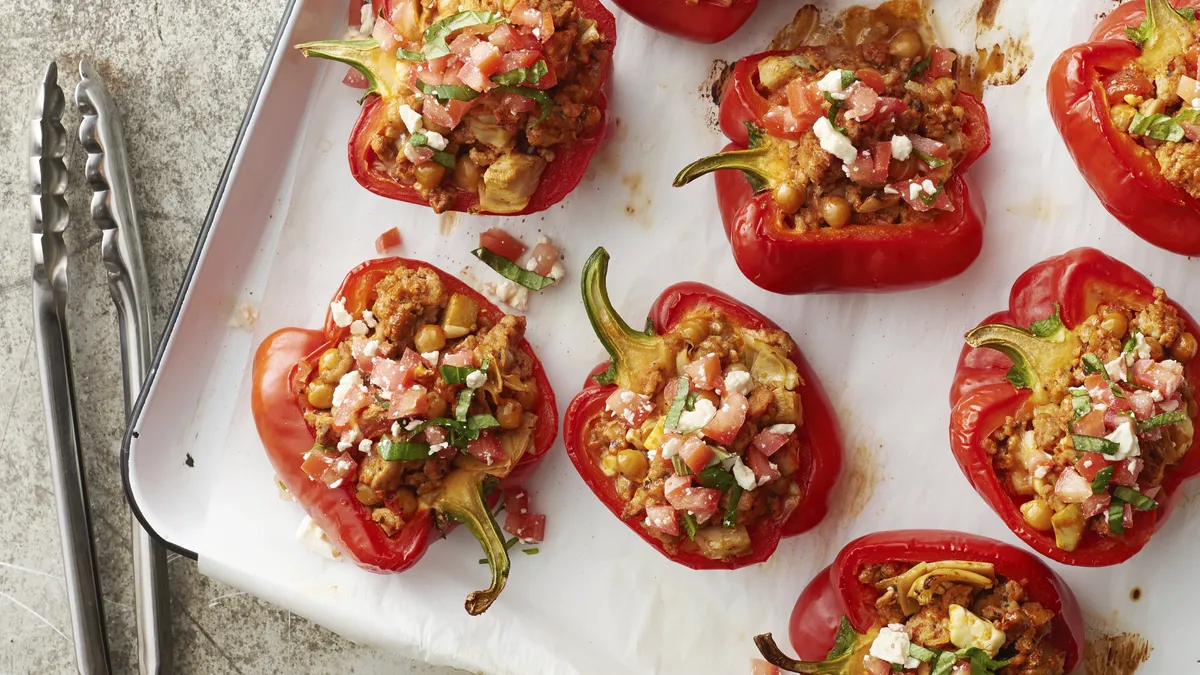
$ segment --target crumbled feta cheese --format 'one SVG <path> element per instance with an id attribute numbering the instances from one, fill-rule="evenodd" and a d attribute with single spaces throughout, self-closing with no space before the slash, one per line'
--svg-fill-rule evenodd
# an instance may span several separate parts
<path id="1" fill-rule="evenodd" d="M 377 321 L 373 314 L 370 310 L 364 310 L 362 313 L 362 319 L 368 328 L 373 328 L 377 326 Z"/>
<path id="2" fill-rule="evenodd" d="M 682 447 L 683 443 L 682 439 L 678 437 L 671 437 L 664 442 L 661 447 L 662 457 L 665 459 L 669 459 L 678 455 L 678 451 Z"/>
<path id="3" fill-rule="evenodd" d="M 447 144 L 447 139 L 439 133 L 431 130 L 426 130 L 425 133 L 427 145 L 435 150 L 441 151 L 446 149 Z"/>
<path id="4" fill-rule="evenodd" d="M 436 367 L 438 362 L 439 356 L 439 351 L 433 351 L 429 352 L 421 353 L 421 357 L 432 367 Z"/>
<path id="5" fill-rule="evenodd" d="M 370 454 L 371 449 L 373 444 L 370 439 L 363 439 L 359 444 L 358 448 L 360 452 L 366 454 Z"/>
<path id="6" fill-rule="evenodd" d="M 419 427 L 423 423 L 419 420 L 414 420 L 409 421 L 405 427 L 405 430 L 409 431 L 413 431 Z"/>
<path id="7" fill-rule="evenodd" d="M 931 195 L 936 193 L 937 189 L 933 182 L 929 179 L 925 179 L 921 185 L 922 189 L 926 194 Z"/>
<path id="8" fill-rule="evenodd" d="M 360 320 L 354 320 L 350 325 L 350 334 L 358 336 L 364 336 L 368 333 L 368 329 L 365 323 Z"/>
<path id="9" fill-rule="evenodd" d="M 904 161 L 908 159 L 912 153 L 913 147 L 911 140 L 907 136 L 899 135 L 894 135 L 890 141 L 892 157 L 898 161 Z"/>
<path id="10" fill-rule="evenodd" d="M 529 290 L 510 280 L 506 280 L 494 285 L 488 284 L 496 297 L 502 302 L 518 310 L 523 311 L 528 310 Z"/>
<path id="11" fill-rule="evenodd" d="M 846 96 L 843 84 L 843 75 L 841 69 L 834 69 L 817 82 L 817 87 L 819 91 L 830 94 L 831 97 L 837 100 L 844 100 Z"/>
<path id="12" fill-rule="evenodd" d="M 446 441 L 441 443 L 437 443 L 430 446 L 429 455 L 432 456 L 436 455 L 450 446 Z"/>
<path id="13" fill-rule="evenodd" d="M 400 106 L 398 112 L 405 126 L 410 134 L 422 131 L 423 127 L 422 115 L 414 110 L 409 105 L 405 104 Z"/>
<path id="14" fill-rule="evenodd" d="M 697 399 L 691 411 L 683 411 L 679 420 L 678 430 L 680 434 L 687 434 L 702 429 L 715 417 L 717 410 L 713 403 L 706 399 Z"/>
<path id="15" fill-rule="evenodd" d="M 1105 364 L 1105 369 L 1110 380 L 1121 382 L 1127 381 L 1127 366 L 1126 361 L 1123 357 L 1120 356 Z"/>
<path id="16" fill-rule="evenodd" d="M 398 437 L 401 431 L 401 427 L 398 420 L 392 423 L 390 430 L 393 437 Z"/>
<path id="17" fill-rule="evenodd" d="M 253 331 L 260 314 L 259 310 L 253 301 L 243 298 L 236 305 L 228 323 L 229 327 L 236 328 L 248 331 Z"/>
<path id="18" fill-rule="evenodd" d="M 776 434 L 785 436 L 789 436 L 794 433 L 796 426 L 795 424 L 775 424 L 765 429 L 765 431 Z"/>
<path id="19" fill-rule="evenodd" d="M 295 534 L 295 538 L 306 547 L 328 559 L 334 560 L 339 556 L 325 534 L 307 514 L 302 520 Z"/>
<path id="20" fill-rule="evenodd" d="M 879 633 L 870 648 L 870 655 L 881 660 L 908 668 L 915 668 L 919 666 L 919 661 L 909 655 L 910 638 L 903 624 L 891 624 L 880 629 Z"/>
<path id="21" fill-rule="evenodd" d="M 330 303 L 330 313 L 336 325 L 343 328 L 351 325 L 353 318 L 346 310 L 344 306 L 345 299 L 343 298 Z"/>
<path id="22" fill-rule="evenodd" d="M 735 456 L 735 460 L 732 469 L 732 473 L 738 485 L 746 491 L 753 491 L 758 485 L 756 477 L 753 471 L 745 465 L 739 456 Z"/>
<path id="23" fill-rule="evenodd" d="M 363 383 L 361 375 L 358 370 L 351 370 L 342 377 L 334 391 L 332 402 L 332 408 L 338 408 L 347 394 L 355 387 L 363 387 Z"/>
<path id="24" fill-rule="evenodd" d="M 473 390 L 478 389 L 486 384 L 487 380 L 486 374 L 481 370 L 475 370 L 470 372 L 465 379 L 465 383 L 468 388 Z"/>
<path id="25" fill-rule="evenodd" d="M 337 450 L 343 452 L 348 450 L 353 447 L 353 443 L 349 442 L 343 440 L 338 442 L 337 446 Z"/>
<path id="26" fill-rule="evenodd" d="M 1196 109 L 1200 109 L 1200 97 L 1191 99 L 1190 104 L 1192 108 Z"/>
<path id="27" fill-rule="evenodd" d="M 565 269 L 560 261 L 555 261 L 547 276 L 556 281 L 560 281 L 565 275 Z"/>
<path id="28" fill-rule="evenodd" d="M 898 190 L 890 186 L 885 186 L 883 190 L 884 194 L 900 194 Z"/>
<path id="29" fill-rule="evenodd" d="M 725 378 L 724 387 L 727 392 L 735 392 L 744 396 L 748 394 L 753 387 L 753 381 L 749 373 L 744 370 L 733 370 L 728 373 Z"/>
<path id="30" fill-rule="evenodd" d="M 820 117 L 814 125 L 813 130 L 820 142 L 821 148 L 827 152 L 837 157 L 847 164 L 854 162 L 858 155 L 857 151 L 849 139 L 844 135 L 836 130 L 827 117 Z"/>
<path id="31" fill-rule="evenodd" d="M 1147 359 L 1151 358 L 1150 348 L 1140 331 L 1135 333 L 1135 351 L 1139 359 Z"/>
<path id="32" fill-rule="evenodd" d="M 363 355 L 368 358 L 372 358 L 378 354 L 379 344 L 378 340 L 368 340 L 363 348 Z"/>
<path id="33" fill-rule="evenodd" d="M 914 182 L 909 185 L 909 201 L 915 201 L 922 193 L 922 189 L 920 184 Z"/>
<path id="34" fill-rule="evenodd" d="M 364 36 L 371 37 L 373 30 L 376 16 L 373 10 L 373 3 L 367 2 L 360 8 L 360 21 L 359 32 Z"/>
<path id="35" fill-rule="evenodd" d="M 1118 444 L 1119 448 L 1115 454 L 1111 455 L 1111 459 L 1115 461 L 1120 461 L 1130 457 L 1136 457 L 1140 456 L 1140 449 L 1137 437 L 1132 420 L 1125 420 L 1113 431 L 1104 438 Z"/>

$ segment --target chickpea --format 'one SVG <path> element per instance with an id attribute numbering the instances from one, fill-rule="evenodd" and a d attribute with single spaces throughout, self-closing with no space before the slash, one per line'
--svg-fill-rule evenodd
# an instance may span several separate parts
<path id="1" fill-rule="evenodd" d="M 1108 312 L 1101 316 L 1100 327 L 1103 331 L 1115 338 L 1122 338 L 1126 333 L 1128 329 L 1128 322 L 1126 318 L 1122 313 L 1113 311 L 1114 312 Z"/>
<path id="2" fill-rule="evenodd" d="M 418 352 L 425 353 L 442 350 L 445 346 L 446 342 L 446 337 L 442 327 L 434 324 L 426 324 L 419 329 L 415 335 L 414 342 Z"/>
<path id="3" fill-rule="evenodd" d="M 396 504 L 402 511 L 405 515 L 409 515 L 415 512 L 418 506 L 416 497 L 412 490 L 405 488 L 401 488 L 395 492 L 395 500 Z"/>
<path id="4" fill-rule="evenodd" d="M 785 182 L 776 187 L 773 192 L 774 200 L 781 210 L 788 214 L 794 214 L 802 208 L 807 200 L 807 188 L 803 185 L 799 185 L 788 182 Z"/>
<path id="5" fill-rule="evenodd" d="M 468 191 L 476 191 L 481 181 L 484 170 L 473 161 L 464 156 L 456 161 L 453 177 L 455 183 L 461 188 Z"/>
<path id="6" fill-rule="evenodd" d="M 1186 363 L 1193 359 L 1197 352 L 1197 340 L 1195 336 L 1189 332 L 1183 332 L 1171 347 L 1171 355 L 1178 361 L 1182 363 Z"/>
<path id="7" fill-rule="evenodd" d="M 619 452 L 617 458 L 618 469 L 623 476 L 632 481 L 640 481 L 644 479 L 648 471 L 648 461 L 645 454 L 633 449 L 626 449 Z"/>
<path id="8" fill-rule="evenodd" d="M 356 492 L 356 496 L 359 502 L 368 506 L 378 506 L 383 504 L 383 500 L 377 492 L 365 483 L 359 483 Z"/>
<path id="9" fill-rule="evenodd" d="M 1158 361 L 1163 358 L 1164 351 L 1160 342 L 1156 339 L 1149 336 L 1145 336 L 1144 339 L 1149 349 L 1151 359 Z"/>
<path id="10" fill-rule="evenodd" d="M 441 183 L 445 175 L 446 169 L 443 165 L 433 161 L 426 161 L 416 166 L 415 171 L 416 180 L 419 186 L 427 190 L 432 190 L 438 187 Z"/>
<path id="11" fill-rule="evenodd" d="M 701 318 L 693 317 L 684 320 L 679 325 L 677 329 L 682 337 L 690 344 L 696 345 L 702 342 L 710 335 L 708 321 Z"/>
<path id="12" fill-rule="evenodd" d="M 495 415 L 501 429 L 511 430 L 521 427 L 524 410 L 522 405 L 516 400 L 509 398 L 501 398 L 497 405 Z"/>
<path id="13" fill-rule="evenodd" d="M 720 408 L 721 403 L 720 398 L 715 392 L 705 390 L 697 391 L 697 401 L 702 399 L 707 400 L 713 404 L 715 408 Z"/>
<path id="14" fill-rule="evenodd" d="M 852 213 L 850 204 L 845 198 L 833 196 L 824 198 L 821 206 L 822 216 L 825 221 L 831 228 L 838 229 L 848 224 L 851 218 Z"/>
<path id="15" fill-rule="evenodd" d="M 533 410 L 537 408 L 540 399 L 538 387 L 535 382 L 531 381 L 528 390 L 520 390 L 515 392 L 515 398 L 524 410 Z"/>
<path id="16" fill-rule="evenodd" d="M 319 358 L 318 365 L 319 371 L 322 375 L 333 372 L 336 368 L 340 360 L 340 355 L 337 348 L 330 348 L 323 352 Z"/>
<path id="17" fill-rule="evenodd" d="M 914 58 L 925 52 L 923 41 L 918 32 L 912 29 L 902 29 L 895 34 L 889 42 L 889 54 L 901 58 Z"/>
<path id="18" fill-rule="evenodd" d="M 427 404 L 427 415 L 431 418 L 445 417 L 448 410 L 448 403 L 442 395 L 435 391 L 431 391 L 428 395 Z"/>
<path id="19" fill-rule="evenodd" d="M 332 403 L 334 390 L 334 386 L 328 383 L 315 381 L 309 384 L 307 388 L 307 401 L 314 407 L 320 409 L 328 409 L 332 407 Z"/>

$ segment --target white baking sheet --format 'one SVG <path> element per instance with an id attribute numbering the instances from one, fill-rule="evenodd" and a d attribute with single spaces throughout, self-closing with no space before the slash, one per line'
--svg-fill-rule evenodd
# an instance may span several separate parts
<path id="1" fill-rule="evenodd" d="M 158 376 L 200 407 L 180 410 L 148 402 L 159 428 L 177 422 L 180 448 L 202 455 L 212 494 L 206 505 L 180 500 L 175 508 L 205 515 L 192 536 L 203 572 L 317 621 L 346 636 L 428 661 L 492 673 L 745 673 L 756 632 L 785 633 L 792 602 L 802 587 L 851 538 L 871 531 L 904 527 L 937 527 L 979 532 L 1020 545 L 968 486 L 947 449 L 948 390 L 963 331 L 1005 304 L 1010 283 L 1029 264 L 1079 245 L 1097 246 L 1142 270 L 1192 311 L 1200 311 L 1198 263 L 1146 245 L 1107 215 L 1079 176 L 1054 130 L 1044 104 L 1044 82 L 1051 62 L 1062 49 L 1085 39 L 1098 14 L 1115 6 L 1110 0 L 1003 0 L 998 24 L 1034 52 L 1029 72 L 1015 85 L 987 91 L 995 145 L 971 172 L 987 202 L 988 220 L 983 255 L 964 275 L 926 290 L 871 295 L 775 296 L 754 287 L 737 272 L 720 225 L 710 179 L 676 190 L 670 180 L 684 163 L 722 147 L 705 92 L 711 62 L 755 52 L 800 4 L 768 0 L 738 37 L 708 48 L 657 35 L 619 13 L 609 139 L 573 196 L 543 215 L 520 219 L 445 217 L 367 194 L 348 175 L 344 147 L 356 110 L 356 93 L 339 84 L 346 67 L 313 62 L 311 96 L 295 96 L 290 116 L 277 109 L 249 132 L 294 138 L 294 155 L 265 160 L 284 171 L 269 219 L 259 224 L 217 221 L 218 235 L 241 225 L 243 254 L 219 275 L 209 259 L 202 277 L 233 281 L 240 296 L 255 298 L 262 311 L 252 338 L 216 322 L 188 327 L 197 354 L 218 359 L 217 368 L 198 368 L 187 352 L 172 353 Z M 564 247 L 569 277 L 565 285 L 533 297 L 528 329 L 564 409 L 589 369 L 604 356 L 580 305 L 576 284 L 580 263 L 600 244 L 612 253 L 610 288 L 616 305 L 635 326 L 662 287 L 689 278 L 718 286 L 770 315 L 796 338 L 825 384 L 845 430 L 846 466 L 832 514 L 816 531 L 785 541 L 767 564 L 734 572 L 697 572 L 674 565 L 644 544 L 590 495 L 558 444 L 530 485 L 536 509 L 549 514 L 547 537 L 536 557 L 515 553 L 509 587 L 486 615 L 472 619 L 461 609 L 464 596 L 488 580 L 476 543 L 463 529 L 435 545 L 419 566 L 403 575 L 378 576 L 317 556 L 292 538 L 303 511 L 278 497 L 248 409 L 248 367 L 254 344 L 278 326 L 319 326 L 331 293 L 349 268 L 374 255 L 372 241 L 387 227 L 401 228 L 404 255 L 428 260 L 453 273 L 470 264 L 483 279 L 492 273 L 468 255 L 482 230 L 499 224 L 532 242 L 543 232 Z M 1198 546 L 1193 489 L 1170 523 L 1134 561 L 1108 570 L 1063 569 L 1097 630 L 1141 632 L 1155 648 L 1145 673 L 1193 672 L 1198 658 L 1192 613 L 1200 592 L 1189 573 Z M 934 26 L 960 49 L 974 47 L 976 2 L 934 2 Z M 341 32 L 344 0 L 300 2 L 296 29 L 305 35 Z M 253 189 L 258 174 L 240 171 L 232 188 Z M 255 153 L 287 153 L 288 145 L 259 144 Z M 171 514 L 156 513 L 157 523 L 178 522 Z M 1144 591 L 1136 604 L 1128 595 L 1135 585 Z"/>

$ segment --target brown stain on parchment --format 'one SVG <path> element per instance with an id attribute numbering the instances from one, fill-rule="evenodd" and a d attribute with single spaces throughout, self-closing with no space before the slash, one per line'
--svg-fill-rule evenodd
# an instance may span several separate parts
<path id="1" fill-rule="evenodd" d="M 1044 193 L 1039 193 L 1005 210 L 1026 220 L 1034 220 L 1042 222 L 1054 222 L 1065 216 L 1068 205 L 1057 201 L 1053 195 Z"/>
<path id="2" fill-rule="evenodd" d="M 1089 675 L 1133 675 L 1148 658 L 1153 648 L 1146 639 L 1135 633 L 1122 633 L 1115 635 L 1100 635 L 1086 642 L 1083 663 L 1083 672 Z"/>
<path id="3" fill-rule="evenodd" d="M 628 191 L 628 198 L 624 207 L 625 215 L 647 230 L 653 227 L 653 223 L 650 217 L 650 210 L 652 203 L 651 195 L 643 189 L 643 176 L 641 172 L 622 175 L 622 183 Z"/>
<path id="4" fill-rule="evenodd" d="M 840 525 L 848 525 L 861 514 L 882 481 L 876 453 L 883 448 L 882 444 L 875 441 L 864 441 L 856 444 L 851 452 L 844 456 L 842 474 L 833 495 L 830 514 Z"/>
<path id="5" fill-rule="evenodd" d="M 717 113 L 727 80 L 732 70 L 732 64 L 718 58 L 711 64 L 709 72 L 700 87 L 701 98 L 710 101 L 714 104 L 712 108 L 706 109 L 706 121 L 709 127 L 719 132 L 719 118 Z"/>
<path id="6" fill-rule="evenodd" d="M 992 28 L 995 24 L 995 20 L 1000 4 L 1000 0 L 983 0 L 976 14 L 976 25 L 982 28 Z"/>
<path id="7" fill-rule="evenodd" d="M 439 233 L 444 236 L 449 235 L 456 229 L 459 220 L 457 212 L 447 211 L 439 215 Z"/>

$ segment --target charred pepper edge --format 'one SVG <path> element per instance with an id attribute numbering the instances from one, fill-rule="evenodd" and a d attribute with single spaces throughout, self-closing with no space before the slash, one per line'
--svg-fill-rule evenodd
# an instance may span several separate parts
<path id="1" fill-rule="evenodd" d="M 673 360 L 666 343 L 655 331 L 649 321 L 645 331 L 639 332 L 631 328 L 613 307 L 608 292 L 606 283 L 609 254 L 603 247 L 598 247 L 585 263 L 581 275 L 581 286 L 583 303 L 594 332 L 610 355 L 610 361 L 606 371 L 592 377 L 602 385 L 616 384 L 623 389 L 632 389 L 631 372 L 642 369 L 629 367 L 644 360 L 648 364 L 670 364 Z"/>

